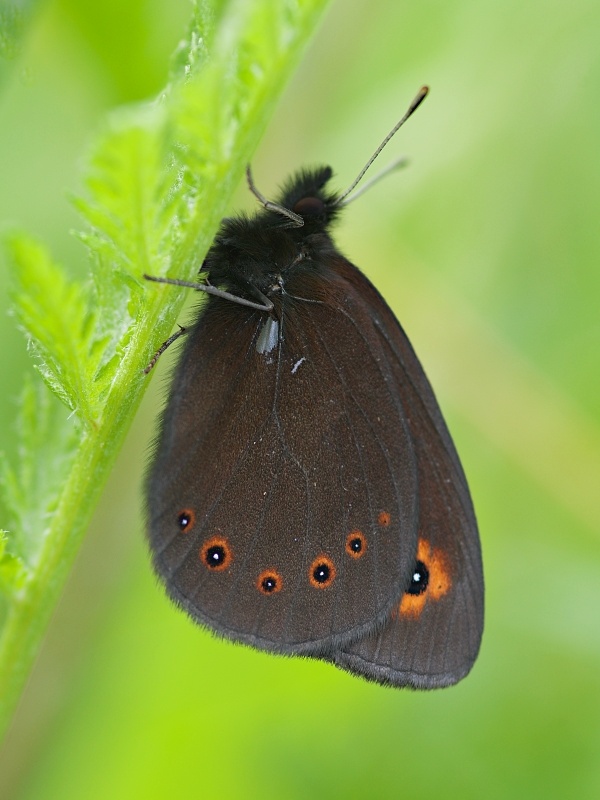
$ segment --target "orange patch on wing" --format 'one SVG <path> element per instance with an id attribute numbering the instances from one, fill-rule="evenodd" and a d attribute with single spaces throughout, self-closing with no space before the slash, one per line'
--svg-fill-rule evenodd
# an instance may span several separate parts
<path id="1" fill-rule="evenodd" d="M 420 539 L 416 559 L 425 565 L 429 573 L 427 587 L 421 594 L 411 594 L 407 592 L 403 596 L 397 611 L 402 616 L 416 618 L 421 614 L 428 601 L 436 602 L 450 590 L 452 582 L 448 560 L 442 549 L 432 547 L 426 540 Z"/>
<path id="2" fill-rule="evenodd" d="M 378 523 L 382 526 L 386 527 L 390 525 L 391 519 L 391 514 L 386 511 L 381 511 L 378 516 Z"/>

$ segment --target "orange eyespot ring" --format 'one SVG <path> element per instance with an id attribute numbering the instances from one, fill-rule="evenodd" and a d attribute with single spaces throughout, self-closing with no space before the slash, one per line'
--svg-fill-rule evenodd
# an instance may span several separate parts
<path id="1" fill-rule="evenodd" d="M 367 542 L 366 538 L 362 532 L 358 530 L 354 530 L 347 535 L 345 548 L 348 555 L 355 559 L 361 558 L 365 554 L 367 547 Z"/>
<path id="2" fill-rule="evenodd" d="M 416 559 L 411 582 L 401 600 L 398 611 L 401 616 L 406 617 L 418 618 L 427 604 L 431 602 L 437 602 L 449 592 L 452 586 L 452 579 L 450 563 L 442 548 L 433 548 L 427 540 L 419 539 Z"/>
<path id="3" fill-rule="evenodd" d="M 230 546 L 228 542 L 224 537 L 218 536 L 214 536 L 207 540 L 202 546 L 200 550 L 200 558 L 202 562 L 210 571 L 217 572 L 225 570 L 230 566 L 232 559 L 232 554 Z"/>
<path id="4" fill-rule="evenodd" d="M 177 519 L 178 524 L 181 532 L 186 533 L 194 527 L 196 521 L 196 517 L 195 513 L 193 509 L 185 508 L 178 514 Z"/>
<path id="5" fill-rule="evenodd" d="M 309 579 L 310 583 L 314 588 L 321 589 L 328 588 L 334 580 L 336 575 L 336 569 L 334 564 L 330 557 L 323 553 L 313 560 L 309 568 Z"/>
<path id="6" fill-rule="evenodd" d="M 281 575 L 276 570 L 268 569 L 260 573 L 257 579 L 257 587 L 260 592 L 265 595 L 272 595 L 278 593 L 283 587 L 283 580 Z"/>
<path id="7" fill-rule="evenodd" d="M 391 521 L 391 514 L 386 511 L 381 511 L 378 516 L 378 522 L 380 526 L 386 527 L 390 525 Z"/>

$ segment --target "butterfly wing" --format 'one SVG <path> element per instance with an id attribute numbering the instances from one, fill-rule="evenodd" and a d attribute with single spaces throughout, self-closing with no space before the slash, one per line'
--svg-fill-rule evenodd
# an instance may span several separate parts
<path id="1" fill-rule="evenodd" d="M 147 482 L 148 529 L 155 566 L 172 598 L 198 621 L 229 638 L 274 651 L 317 655 L 337 651 L 384 624 L 409 583 L 417 545 L 417 464 L 403 398 L 398 391 L 396 356 L 381 329 L 381 320 L 361 294 L 363 286 L 353 268 L 346 274 L 334 269 L 297 273 L 277 302 L 278 320 L 221 298 L 210 298 L 188 340 L 175 374 Z"/>
<path id="2" fill-rule="evenodd" d="M 332 659 L 338 666 L 377 682 L 417 688 L 433 688 L 454 684 L 468 673 L 478 654 L 483 627 L 484 589 L 480 544 L 475 516 L 466 480 L 452 441 L 426 376 L 405 334 L 374 289 L 365 283 L 362 295 L 377 311 L 375 322 L 386 345 L 387 353 L 406 411 L 406 418 L 417 461 L 418 493 L 418 545 L 415 565 L 420 582 L 413 584 L 397 606 L 383 629 L 365 637 L 336 653 Z"/>

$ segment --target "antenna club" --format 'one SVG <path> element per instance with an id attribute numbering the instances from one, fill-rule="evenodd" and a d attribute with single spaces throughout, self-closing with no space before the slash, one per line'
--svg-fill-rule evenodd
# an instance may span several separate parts
<path id="1" fill-rule="evenodd" d="M 420 105 L 429 92 L 429 86 L 422 86 L 404 114 L 394 127 L 384 139 L 347 190 L 338 196 L 337 200 L 333 205 L 337 206 L 346 205 L 349 201 L 348 199 L 369 168 L 390 140 Z"/>
<path id="2" fill-rule="evenodd" d="M 430 90 L 428 85 L 422 86 L 417 94 L 413 100 L 409 108 L 408 115 L 412 114 L 420 105 L 428 94 Z"/>

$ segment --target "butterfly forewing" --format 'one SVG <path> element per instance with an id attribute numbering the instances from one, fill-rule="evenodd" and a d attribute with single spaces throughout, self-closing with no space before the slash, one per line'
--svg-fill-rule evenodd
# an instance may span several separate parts
<path id="1" fill-rule="evenodd" d="M 186 346 L 174 380 L 148 485 L 150 533 L 156 566 L 171 594 L 192 616 L 231 638 L 278 651 L 317 653 L 345 644 L 372 630 L 390 614 L 407 583 L 416 546 L 416 480 L 415 457 L 388 355 L 366 306 L 351 286 L 333 272 L 323 300 L 311 301 L 311 278 L 301 274 L 289 286 L 279 305 L 280 327 L 276 346 L 264 353 L 257 345 L 266 315 L 218 298 L 211 298 Z M 347 346 L 343 357 L 331 351 L 331 343 L 342 337 Z M 181 515 L 190 513 L 194 524 L 181 526 Z"/>

